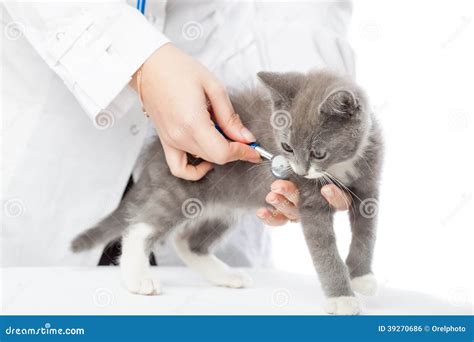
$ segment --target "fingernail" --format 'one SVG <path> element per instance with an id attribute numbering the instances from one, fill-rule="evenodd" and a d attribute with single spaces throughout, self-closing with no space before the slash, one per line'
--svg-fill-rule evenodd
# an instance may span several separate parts
<path id="1" fill-rule="evenodd" d="M 331 197 L 335 194 L 333 194 L 333 190 L 329 187 L 323 187 L 321 191 L 323 192 L 323 194 L 329 197 Z"/>
<path id="2" fill-rule="evenodd" d="M 255 136 L 245 127 L 243 127 L 240 131 L 241 135 L 249 142 L 255 142 L 256 140 Z"/>
<path id="3" fill-rule="evenodd" d="M 256 214 L 260 219 L 264 219 L 265 217 L 263 213 L 261 212 L 257 212 L 257 214 Z"/>

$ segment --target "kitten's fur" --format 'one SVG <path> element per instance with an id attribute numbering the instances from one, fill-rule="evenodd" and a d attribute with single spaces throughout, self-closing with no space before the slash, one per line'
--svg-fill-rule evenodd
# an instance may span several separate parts
<path id="1" fill-rule="evenodd" d="M 271 152 L 284 155 L 289 159 L 292 170 L 290 180 L 297 184 L 300 194 L 299 210 L 305 238 L 324 291 L 328 299 L 326 311 L 337 314 L 355 314 L 359 312 L 359 305 L 352 289 L 367 294 L 374 292 L 376 284 L 371 272 L 371 266 L 376 230 L 376 212 L 372 211 L 367 214 L 364 205 L 376 205 L 382 154 L 381 132 L 370 111 L 364 92 L 351 81 L 327 71 L 317 71 L 307 74 L 262 72 L 258 74 L 265 87 L 232 96 L 232 104 L 244 123 L 259 139 L 260 144 Z M 210 282 L 221 286 L 242 287 L 250 285 L 251 279 L 242 272 L 231 269 L 211 253 L 210 248 L 233 224 L 235 217 L 245 212 L 254 214 L 257 208 L 266 206 L 265 198 L 274 179 L 267 163 L 257 166 L 247 162 L 235 162 L 218 166 L 200 181 L 190 182 L 172 176 L 167 166 L 160 142 L 156 139 L 149 147 L 141 160 L 146 165 L 140 178 L 115 211 L 97 225 L 77 237 L 72 244 L 73 251 L 89 249 L 94 245 L 123 235 L 121 266 L 125 285 L 132 292 L 147 295 L 159 292 L 159 285 L 153 278 L 148 265 L 149 251 L 154 242 L 166 238 L 173 230 L 177 252 L 185 263 L 202 273 Z M 345 264 L 338 255 L 333 227 L 333 210 L 320 193 L 321 186 L 331 180 L 352 195 L 352 207 L 350 217 L 353 236 L 349 254 Z M 278 127 L 289 113 L 291 124 L 287 127 Z M 295 152 L 287 152 L 282 147 L 283 141 Z M 325 159 L 317 160 L 314 155 L 321 157 L 326 153 Z"/>

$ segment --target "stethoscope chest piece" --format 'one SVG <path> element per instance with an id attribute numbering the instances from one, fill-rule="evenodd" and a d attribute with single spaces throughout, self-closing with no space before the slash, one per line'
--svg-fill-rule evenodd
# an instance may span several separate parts
<path id="1" fill-rule="evenodd" d="M 288 179 L 288 178 L 290 171 L 290 166 L 288 160 L 284 156 L 280 155 L 275 155 L 271 160 L 271 169 L 272 173 L 276 178 L 283 179 Z"/>

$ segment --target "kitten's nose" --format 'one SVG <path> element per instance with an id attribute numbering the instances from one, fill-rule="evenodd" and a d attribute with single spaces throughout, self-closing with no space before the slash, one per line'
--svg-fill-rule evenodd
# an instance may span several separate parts
<path id="1" fill-rule="evenodd" d="M 294 163 L 290 161 L 290 165 L 294 172 L 299 175 L 301 176 L 305 176 L 307 174 L 307 170 L 304 166 L 297 164 Z"/>

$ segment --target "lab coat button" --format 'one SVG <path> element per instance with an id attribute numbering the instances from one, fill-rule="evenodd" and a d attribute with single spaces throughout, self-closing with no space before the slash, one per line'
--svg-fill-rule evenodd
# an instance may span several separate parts
<path id="1" fill-rule="evenodd" d="M 57 38 L 55 39 L 59 41 L 63 39 L 66 33 L 62 31 L 58 31 L 60 32 L 57 32 L 55 36 Z"/>
<path id="2" fill-rule="evenodd" d="M 147 14 L 149 15 L 146 15 L 147 20 L 151 23 L 154 24 L 156 21 L 156 16 L 152 14 Z"/>

